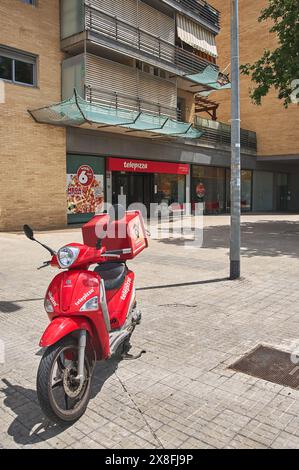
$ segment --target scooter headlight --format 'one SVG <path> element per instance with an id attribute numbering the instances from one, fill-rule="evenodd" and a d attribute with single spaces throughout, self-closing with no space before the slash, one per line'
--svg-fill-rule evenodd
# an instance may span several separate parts
<path id="1" fill-rule="evenodd" d="M 54 310 L 53 306 L 48 298 L 46 298 L 44 302 L 44 306 L 45 310 L 47 313 L 51 313 L 55 311 Z"/>
<path id="2" fill-rule="evenodd" d="M 98 296 L 94 296 L 94 297 L 85 302 L 83 306 L 80 309 L 80 311 L 97 311 L 99 308 L 99 301 Z"/>
<path id="3" fill-rule="evenodd" d="M 57 254 L 57 257 L 60 267 L 65 268 L 67 268 L 71 266 L 77 258 L 79 253 L 79 248 L 71 246 L 65 246 L 60 249 Z"/>

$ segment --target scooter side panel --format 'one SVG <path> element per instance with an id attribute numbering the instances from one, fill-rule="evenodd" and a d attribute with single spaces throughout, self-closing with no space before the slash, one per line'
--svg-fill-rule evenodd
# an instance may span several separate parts
<path id="1" fill-rule="evenodd" d="M 128 271 L 124 282 L 122 286 L 116 291 L 109 292 L 109 296 L 107 297 L 108 303 L 108 307 L 112 329 L 118 329 L 122 327 L 125 323 L 128 313 L 130 309 L 133 305 L 135 301 L 135 290 L 134 281 L 135 277 L 133 271 Z"/>
<path id="2" fill-rule="evenodd" d="M 91 333 L 93 338 L 93 342 L 97 345 L 96 352 L 97 356 L 102 359 L 108 357 L 110 353 L 109 340 L 109 334 L 106 327 L 102 311 L 100 306 L 98 311 L 82 311 L 80 310 L 87 301 L 96 296 L 100 297 L 100 279 L 98 275 L 91 271 L 74 269 L 63 272 L 57 275 L 51 283 L 47 291 L 46 296 L 51 303 L 54 311 L 48 315 L 51 321 L 57 317 L 61 316 L 75 319 L 79 316 L 86 319 L 91 326 Z"/>

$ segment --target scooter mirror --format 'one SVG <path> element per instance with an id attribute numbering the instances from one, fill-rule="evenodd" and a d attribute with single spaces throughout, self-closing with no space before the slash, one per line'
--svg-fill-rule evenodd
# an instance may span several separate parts
<path id="1" fill-rule="evenodd" d="M 24 225 L 23 228 L 23 230 L 27 238 L 31 240 L 34 240 L 34 233 L 30 226 L 26 225 Z"/>

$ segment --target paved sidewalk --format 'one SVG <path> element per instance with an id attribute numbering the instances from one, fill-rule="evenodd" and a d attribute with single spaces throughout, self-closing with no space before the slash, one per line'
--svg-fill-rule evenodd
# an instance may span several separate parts
<path id="1" fill-rule="evenodd" d="M 229 231 L 227 216 L 205 218 L 204 246 L 200 249 L 185 249 L 180 240 L 152 240 L 149 249 L 129 264 L 136 271 L 139 303 L 143 311 L 143 321 L 132 337 L 133 353 L 145 348 L 147 352 L 139 360 L 116 362 L 111 360 L 97 366 L 91 399 L 87 412 L 76 424 L 65 430 L 55 427 L 45 430 L 41 427 L 42 415 L 37 402 L 35 387 L 36 370 L 40 359 L 38 342 L 48 319 L 43 309 L 43 296 L 54 270 L 35 270 L 48 257 L 45 251 L 19 234 L 0 234 L 0 339 L 5 341 L 6 362 L 0 368 L 0 448 L 162 448 L 299 448 L 299 391 L 271 383 L 229 370 L 227 366 L 260 343 L 290 351 L 299 340 L 299 215 L 249 215 L 242 218 L 243 241 L 242 280 L 233 282 L 227 280 Z M 40 240 L 56 248 L 70 241 L 81 241 L 80 229 L 38 234 Z"/>

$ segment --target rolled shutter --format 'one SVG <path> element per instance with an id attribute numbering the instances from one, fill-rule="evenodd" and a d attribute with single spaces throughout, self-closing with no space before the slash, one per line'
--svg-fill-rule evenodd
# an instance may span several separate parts
<path id="1" fill-rule="evenodd" d="M 108 14 L 134 26 L 137 27 L 137 4 L 136 0 L 92 0 L 88 3 L 92 6 Z"/>
<path id="2" fill-rule="evenodd" d="M 159 112 L 158 105 L 161 105 L 160 113 L 170 115 L 176 118 L 177 93 L 176 88 L 176 84 L 171 82 L 154 77 L 146 73 L 139 72 L 138 87 L 139 97 L 141 100 L 147 102 L 142 104 L 142 110 L 156 113 Z"/>
<path id="3" fill-rule="evenodd" d="M 116 1 L 114 0 L 90 0 L 90 1 L 86 3 L 91 6 L 99 9 L 104 12 L 113 16 L 117 15 L 116 14 Z"/>
<path id="4" fill-rule="evenodd" d="M 138 12 L 138 24 L 141 29 L 151 34 L 156 37 L 159 37 L 165 41 L 171 44 L 175 44 L 175 20 L 144 3 L 139 1 Z"/>
<path id="5" fill-rule="evenodd" d="M 161 79 L 135 69 L 91 54 L 87 54 L 86 59 L 86 74 L 87 100 L 105 105 L 114 106 L 116 102 L 116 94 L 118 94 L 118 105 L 125 108 L 129 109 L 138 107 L 138 97 L 141 101 L 141 110 L 145 112 L 158 113 L 160 104 L 160 113 L 176 117 L 176 108 L 177 100 L 176 83 Z"/>
<path id="6" fill-rule="evenodd" d="M 87 54 L 86 61 L 86 85 L 91 87 L 91 95 L 87 93 L 87 98 L 91 99 L 91 101 L 114 106 L 115 104 L 115 94 L 125 95 L 127 96 L 119 96 L 118 101 L 118 105 L 129 108 L 128 109 L 136 107 L 137 87 L 137 70 L 133 68 L 90 54 Z"/>

